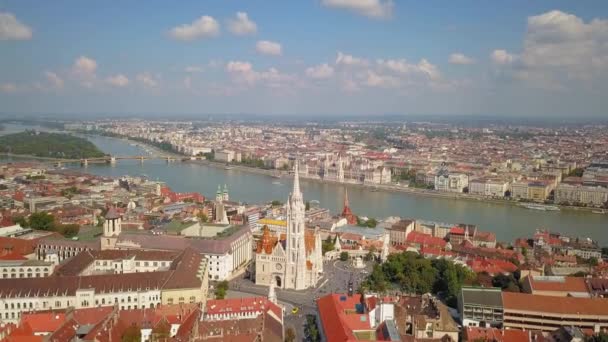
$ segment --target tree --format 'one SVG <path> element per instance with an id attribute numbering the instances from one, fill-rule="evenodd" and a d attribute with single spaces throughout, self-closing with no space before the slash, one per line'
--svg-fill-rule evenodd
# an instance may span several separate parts
<path id="1" fill-rule="evenodd" d="M 444 259 L 430 260 L 424 258 L 416 253 L 408 252 L 404 252 L 399 254 L 391 254 L 386 262 L 380 265 L 375 265 L 371 273 L 362 284 L 362 287 L 379 292 L 385 291 L 390 287 L 399 287 L 402 291 L 421 294 L 429 292 L 441 293 L 450 307 L 456 305 L 456 298 L 462 285 L 466 282 L 470 282 L 475 278 L 475 274 L 464 267 Z"/>
<path id="2" fill-rule="evenodd" d="M 200 222 L 204 223 L 208 222 L 208 216 L 204 213 L 201 212 L 197 217 L 198 217 L 199 221 Z"/>
<path id="3" fill-rule="evenodd" d="M 310 209 L 310 201 L 306 201 L 305 206 L 305 211 L 309 211 Z"/>
<path id="4" fill-rule="evenodd" d="M 296 338 L 295 332 L 293 328 L 291 327 L 286 330 L 285 338 L 285 342 L 295 342 Z"/>
<path id="5" fill-rule="evenodd" d="M 19 224 L 22 227 L 29 227 L 29 224 L 24 216 L 16 216 L 12 218 L 12 222 L 15 224 Z"/>
<path id="6" fill-rule="evenodd" d="M 70 238 L 75 236 L 78 235 L 80 227 L 78 224 L 63 224 L 59 225 L 56 225 L 54 230 L 62 235 L 67 238 Z"/>
<path id="7" fill-rule="evenodd" d="M 215 290 L 215 298 L 218 299 L 224 299 L 226 295 L 226 293 L 229 287 L 229 283 L 225 280 L 218 283 Z"/>
<path id="8" fill-rule="evenodd" d="M 513 275 L 509 275 L 499 274 L 492 279 L 492 285 L 496 287 L 499 287 L 504 290 L 508 292 L 520 292 L 520 289 L 519 284 Z"/>
<path id="9" fill-rule="evenodd" d="M 271 203 L 272 206 L 274 207 L 278 207 L 282 205 L 282 202 L 278 200 L 273 200 Z"/>
<path id="10" fill-rule="evenodd" d="M 52 231 L 54 227 L 54 223 L 55 219 L 53 215 L 45 212 L 37 212 L 39 213 L 34 213 L 30 215 L 29 220 L 29 227 L 39 230 Z"/>
<path id="11" fill-rule="evenodd" d="M 324 255 L 328 252 L 334 250 L 334 242 L 329 234 L 328 237 L 322 243 L 322 255 Z"/>
<path id="12" fill-rule="evenodd" d="M 599 262 L 597 258 L 596 257 L 592 257 L 588 259 L 588 261 L 589 265 L 593 267 L 598 266 Z"/>
<path id="13" fill-rule="evenodd" d="M 141 330 L 138 325 L 133 324 L 125 330 L 121 338 L 121 342 L 141 342 Z"/>
<path id="14" fill-rule="evenodd" d="M 341 261 L 345 261 L 348 260 L 348 256 L 349 258 L 348 252 L 344 251 L 340 253 L 340 259 Z"/>
<path id="15" fill-rule="evenodd" d="M 151 341 L 157 341 L 159 342 L 164 341 L 168 341 L 171 336 L 171 332 L 170 331 L 171 327 L 166 320 L 163 320 L 152 329 L 151 337 Z"/>

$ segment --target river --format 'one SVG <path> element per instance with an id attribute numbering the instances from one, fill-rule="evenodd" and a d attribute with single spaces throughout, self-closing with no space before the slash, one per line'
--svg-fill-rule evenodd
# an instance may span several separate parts
<path id="1" fill-rule="evenodd" d="M 512 241 L 517 237 L 529 236 L 538 228 L 545 228 L 566 234 L 592 238 L 604 245 L 608 245 L 608 215 L 597 214 L 567 210 L 556 212 L 531 210 L 511 205 L 478 201 L 447 199 L 406 193 L 375 191 L 359 187 L 348 187 L 351 208 L 356 215 L 380 218 L 390 216 L 397 216 L 451 223 L 463 223 L 476 224 L 480 229 L 495 232 L 499 241 Z M 199 164 L 150 160 L 143 163 L 130 161 L 118 161 L 116 165 L 100 164 L 91 164 L 81 171 L 99 175 L 117 177 L 128 175 L 134 176 L 145 175 L 150 179 L 166 182 L 174 191 L 183 192 L 193 191 L 200 192 L 208 197 L 214 197 L 218 185 L 228 185 L 230 199 L 250 203 L 256 203 L 274 200 L 286 201 L 292 185 L 292 179 L 279 179 L 235 169 L 230 170 Z M 345 187 L 340 185 L 301 180 L 301 186 L 305 200 L 318 200 L 320 204 L 335 213 L 342 209 Z M 86 137 L 105 152 L 116 155 L 136 155 L 147 154 L 142 148 L 124 140 L 97 136 Z M 7 129 L 3 133 L 20 130 L 18 125 L 5 125 Z"/>

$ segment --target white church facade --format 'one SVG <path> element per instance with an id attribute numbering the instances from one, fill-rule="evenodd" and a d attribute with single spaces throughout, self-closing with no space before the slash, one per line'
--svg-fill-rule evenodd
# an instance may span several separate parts
<path id="1" fill-rule="evenodd" d="M 302 290 L 316 286 L 323 273 L 322 244 L 319 232 L 314 230 L 306 230 L 305 225 L 305 205 L 299 183 L 298 163 L 296 161 L 293 191 L 288 198 L 287 207 L 287 221 L 286 234 L 274 234 L 265 226 L 263 235 L 257 244 L 255 270 L 255 284 L 270 286 L 271 284 L 279 288 L 288 289 Z"/>

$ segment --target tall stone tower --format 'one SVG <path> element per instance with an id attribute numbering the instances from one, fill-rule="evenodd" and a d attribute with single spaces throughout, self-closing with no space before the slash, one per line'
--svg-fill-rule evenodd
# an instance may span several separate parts
<path id="1" fill-rule="evenodd" d="M 306 260 L 305 237 L 305 206 L 299 183 L 299 173 L 298 162 L 296 159 L 293 190 L 289 197 L 287 205 L 287 235 L 286 250 L 287 258 L 285 274 L 285 288 L 292 288 L 296 290 L 301 290 L 307 288 L 306 279 Z"/>
<path id="2" fill-rule="evenodd" d="M 337 166 L 337 181 L 340 182 L 344 182 L 344 173 L 343 162 L 341 156 L 339 156 Z"/>
<path id="3" fill-rule="evenodd" d="M 118 238 L 121 233 L 121 223 L 122 221 L 120 216 L 114 207 L 110 208 L 105 216 L 103 235 L 101 239 L 101 250 L 114 249 Z"/>
<path id="4" fill-rule="evenodd" d="M 224 187 L 222 200 L 225 201 L 229 201 L 229 194 L 228 189 L 226 184 L 224 184 Z"/>
<path id="5" fill-rule="evenodd" d="M 222 202 L 223 200 L 223 194 L 221 189 L 221 185 L 218 184 L 218 188 L 216 192 L 216 196 L 215 200 L 218 202 Z"/>

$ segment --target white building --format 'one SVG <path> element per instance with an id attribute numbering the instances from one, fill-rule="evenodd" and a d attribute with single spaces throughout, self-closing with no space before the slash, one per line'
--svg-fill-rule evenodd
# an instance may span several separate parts
<path id="1" fill-rule="evenodd" d="M 593 206 L 601 206 L 608 202 L 608 188 L 597 186 L 574 185 L 561 183 L 557 187 L 555 191 L 555 202 L 559 204 L 583 204 Z"/>
<path id="2" fill-rule="evenodd" d="M 476 179 L 469 182 L 469 193 L 471 194 L 489 197 L 505 197 L 505 192 L 509 191 L 510 183 L 506 181 L 498 179 Z"/>
<path id="3" fill-rule="evenodd" d="M 439 172 L 435 177 L 434 186 L 436 191 L 453 192 L 462 193 L 469 185 L 468 175 L 460 173 L 455 173 Z"/>
<path id="4" fill-rule="evenodd" d="M 35 260 L 0 260 L 0 270 L 1 278 L 35 278 L 46 277 L 52 274 L 55 267 L 55 264 L 51 262 Z"/>

